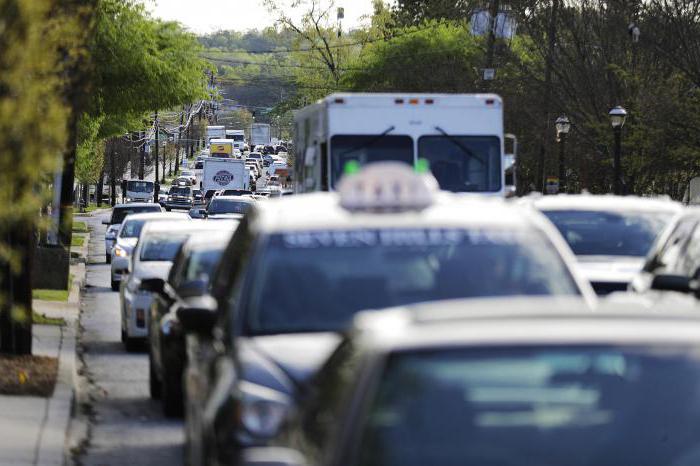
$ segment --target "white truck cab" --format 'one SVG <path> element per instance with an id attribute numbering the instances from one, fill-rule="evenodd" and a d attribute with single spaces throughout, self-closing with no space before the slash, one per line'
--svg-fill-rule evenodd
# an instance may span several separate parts
<path id="1" fill-rule="evenodd" d="M 492 94 L 406 94 L 340 93 L 331 95 L 299 111 L 295 118 L 296 135 L 295 192 L 335 190 L 348 162 L 364 165 L 382 161 L 398 161 L 414 166 L 420 158 L 426 160 L 441 189 L 454 192 L 502 195 L 506 194 L 505 171 L 512 164 L 515 156 L 507 162 L 504 148 L 503 103 L 500 96 Z"/>

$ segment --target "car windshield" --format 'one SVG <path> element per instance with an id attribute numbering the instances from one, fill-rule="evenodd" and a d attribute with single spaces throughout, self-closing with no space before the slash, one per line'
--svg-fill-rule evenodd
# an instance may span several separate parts
<path id="1" fill-rule="evenodd" d="M 475 230 L 437 229 L 415 229 L 302 231 L 271 235 L 256 262 L 255 282 L 250 284 L 244 325 L 250 334 L 272 334 L 311 331 L 336 331 L 348 324 L 356 312 L 365 309 L 376 309 L 424 301 L 457 298 L 524 295 L 578 295 L 579 291 L 566 266 L 546 237 L 536 231 Z"/>
<path id="2" fill-rule="evenodd" d="M 251 207 L 252 203 L 235 200 L 214 198 L 209 205 L 208 212 L 209 215 L 224 214 L 245 214 Z"/>
<path id="3" fill-rule="evenodd" d="M 223 248 L 217 248 L 213 249 L 209 249 L 197 250 L 192 253 L 190 257 L 185 275 L 185 281 L 193 281 L 197 280 L 208 281 L 219 261 L 223 252 Z"/>
<path id="4" fill-rule="evenodd" d="M 418 151 L 419 157 L 427 160 L 433 174 L 436 178 L 441 189 L 454 192 L 487 192 L 498 191 L 501 186 L 501 149 L 500 140 L 496 137 L 454 136 L 426 136 L 420 138 L 418 142 Z"/>
<path id="5" fill-rule="evenodd" d="M 248 158 L 257 159 L 261 159 L 262 157 L 263 156 L 259 153 L 250 153 L 248 156 Z"/>
<path id="6" fill-rule="evenodd" d="M 410 165 L 414 165 L 414 156 L 413 141 L 410 136 L 388 135 L 336 135 L 331 138 L 331 159 L 332 181 L 333 187 L 343 174 L 346 164 L 351 161 L 356 161 L 362 166 L 373 162 L 388 161 L 404 162 Z"/>
<path id="7" fill-rule="evenodd" d="M 560 210 L 547 210 L 542 211 L 555 225 L 576 255 L 592 255 L 631 256 L 642 257 L 646 256 L 656 237 L 672 217 L 672 213 L 664 212 Z"/>
<path id="8" fill-rule="evenodd" d="M 142 262 L 153 261 L 173 261 L 179 249 L 183 243 L 189 236 L 185 234 L 159 234 L 149 235 L 144 241 L 139 258 Z"/>
<path id="9" fill-rule="evenodd" d="M 145 220 L 126 220 L 123 225 L 120 234 L 120 238 L 138 238 L 140 234 L 142 229 L 146 222 Z"/>
<path id="10" fill-rule="evenodd" d="M 362 423 L 362 439 L 358 445 L 356 466 L 614 466 L 629 465 L 652 466 L 687 466 L 700 464 L 700 441 L 694 433 L 700 429 L 700 352 L 698 347 L 599 347 L 452 349 L 397 354 L 389 358 Z"/>
<path id="11" fill-rule="evenodd" d="M 171 195 L 184 196 L 190 196 L 191 194 L 191 190 L 190 188 L 182 187 L 175 187 L 171 188 L 170 193 Z"/>
<path id="12" fill-rule="evenodd" d="M 121 224 L 128 215 L 139 213 L 150 212 L 161 212 L 161 207 L 157 204 L 153 204 L 152 206 L 130 207 L 118 207 L 114 209 L 111 220 L 110 224 Z"/>
<path id="13" fill-rule="evenodd" d="M 127 191 L 143 193 L 149 193 L 153 192 L 154 188 L 154 184 L 152 182 L 142 181 L 127 181 Z"/>

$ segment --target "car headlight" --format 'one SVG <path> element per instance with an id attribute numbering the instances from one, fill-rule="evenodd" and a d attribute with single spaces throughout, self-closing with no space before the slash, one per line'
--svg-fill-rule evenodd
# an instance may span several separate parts
<path id="1" fill-rule="evenodd" d="M 167 199 L 168 201 L 172 201 L 173 199 L 173 197 L 172 196 L 168 196 Z"/>
<path id="2" fill-rule="evenodd" d="M 129 197 L 127 197 L 126 200 L 126 202 L 132 202 L 132 199 Z"/>
<path id="3" fill-rule="evenodd" d="M 246 431 L 251 435 L 257 438 L 264 439 L 269 439 L 275 436 L 278 432 L 289 410 L 290 404 L 289 397 L 285 394 L 264 386 L 245 381 L 242 381 L 240 387 L 243 396 L 241 414 L 241 422 Z"/>
<path id="4" fill-rule="evenodd" d="M 116 246 L 113 251 L 114 255 L 118 257 L 128 257 L 129 254 L 127 250 L 126 250 L 120 246 Z"/>

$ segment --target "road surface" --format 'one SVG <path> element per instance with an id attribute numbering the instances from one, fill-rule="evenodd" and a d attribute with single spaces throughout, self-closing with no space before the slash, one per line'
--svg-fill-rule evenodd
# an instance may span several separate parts
<path id="1" fill-rule="evenodd" d="M 86 352 L 84 358 L 91 383 L 94 414 L 91 418 L 87 448 L 77 459 L 77 464 L 85 466 L 154 466 L 158 465 L 177 466 L 182 465 L 183 426 L 181 421 L 167 419 L 162 415 L 159 404 L 149 399 L 148 390 L 148 358 L 146 352 L 126 353 L 120 341 L 119 298 L 109 287 L 109 266 L 105 264 L 104 237 L 105 226 L 101 224 L 101 218 L 96 217 L 89 220 L 92 230 L 89 248 L 89 263 L 87 271 L 87 288 L 83 300 L 83 312 L 81 322 L 83 327 L 82 342 Z"/>

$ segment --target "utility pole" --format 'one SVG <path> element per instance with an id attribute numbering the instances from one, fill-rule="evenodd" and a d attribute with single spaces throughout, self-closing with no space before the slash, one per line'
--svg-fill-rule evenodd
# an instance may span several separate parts
<path id="1" fill-rule="evenodd" d="M 114 206 L 116 203 L 116 191 L 115 168 L 116 144 L 112 143 L 112 147 L 110 153 L 111 154 L 110 161 L 110 192 L 111 206 Z"/>
<path id="2" fill-rule="evenodd" d="M 141 143 L 140 149 L 139 172 L 139 180 L 144 180 L 145 162 L 145 141 L 142 140 L 145 139 L 145 132 L 139 132 Z"/>
<path id="3" fill-rule="evenodd" d="M 154 152 L 155 160 L 155 181 L 158 182 L 159 180 L 159 127 L 158 116 L 158 112 L 156 109 L 155 114 L 154 124 L 155 130 L 155 154 Z"/>
<path id="4" fill-rule="evenodd" d="M 556 41 L 556 24 L 559 5 L 559 0 L 552 0 L 548 29 L 548 47 L 546 59 L 545 77 L 543 103 L 544 115 L 542 119 L 543 123 L 542 134 L 540 142 L 540 148 L 538 156 L 537 172 L 536 180 L 537 186 L 541 192 L 545 193 L 545 173 L 546 149 L 550 128 L 550 110 L 552 79 L 552 71 Z"/>
<path id="5" fill-rule="evenodd" d="M 183 105 L 182 111 L 180 119 L 180 124 L 178 130 L 178 139 L 176 148 L 175 167 L 175 176 L 179 173 L 180 156 L 180 152 L 182 145 L 181 141 L 182 139 L 182 132 L 184 121 L 185 106 Z"/>

